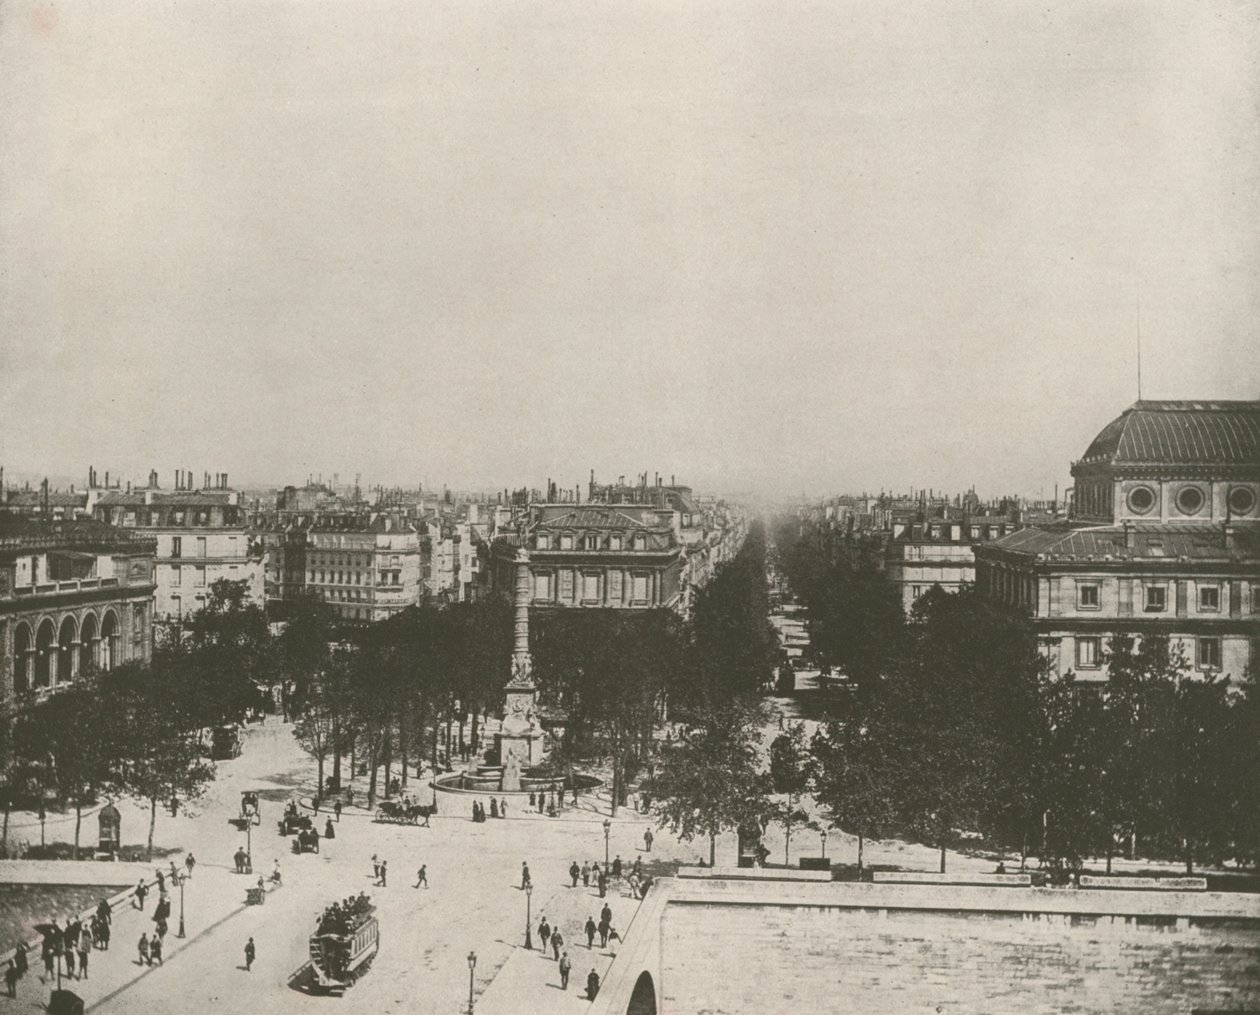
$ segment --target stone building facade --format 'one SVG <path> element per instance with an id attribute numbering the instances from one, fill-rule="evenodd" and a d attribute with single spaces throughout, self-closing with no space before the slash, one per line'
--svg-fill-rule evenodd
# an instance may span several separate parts
<path id="1" fill-rule="evenodd" d="M 129 661 L 149 661 L 152 651 L 155 539 L 144 534 L 122 530 L 91 520 L 47 521 L 0 515 L 0 712 L 8 715 L 49 695 L 95 669 L 108 670 Z"/>
<path id="2" fill-rule="evenodd" d="M 1165 638 L 1183 652 L 1191 668 L 1203 675 L 1255 673 L 1260 657 L 1260 402 L 1138 401 L 1107 425 L 1071 469 L 1077 486 L 1069 520 L 1059 524 L 1030 527 L 976 549 L 977 585 L 990 597 L 1021 610 L 1032 624 L 1055 673 L 1105 681 L 1107 650 L 1116 635 Z"/>

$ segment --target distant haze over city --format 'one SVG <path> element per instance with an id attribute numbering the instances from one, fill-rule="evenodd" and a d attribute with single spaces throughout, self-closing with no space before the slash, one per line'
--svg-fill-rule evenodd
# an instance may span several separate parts
<path id="1" fill-rule="evenodd" d="M 1260 130 L 1256 130 L 1258 21 L 1247 4 L 1163 2 L 1050 6 L 992 0 L 963 8 L 947 4 L 421 4 L 56 5 L 15 1 L 0 9 L 0 318 L 1 458 L 8 476 L 83 481 L 88 466 L 139 481 L 154 467 L 166 486 L 175 469 L 228 471 L 235 487 L 325 479 L 474 490 L 576 483 L 658 470 L 700 490 L 784 497 L 916 487 L 1049 496 L 1093 435 L 1137 398 L 1138 328 L 1145 398 L 1256 398 L 1260 388 L 1255 321 L 1260 318 Z"/>

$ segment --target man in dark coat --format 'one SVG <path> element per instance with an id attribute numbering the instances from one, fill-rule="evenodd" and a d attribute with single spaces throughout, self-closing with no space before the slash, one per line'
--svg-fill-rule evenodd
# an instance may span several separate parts
<path id="1" fill-rule="evenodd" d="M 618 853 L 612 864 L 612 875 L 613 879 L 618 880 L 621 878 L 622 870 L 622 861 Z"/>
<path id="2" fill-rule="evenodd" d="M 522 865 L 521 882 L 521 889 L 524 890 L 526 886 L 530 884 L 531 880 L 529 869 L 527 863 L 523 861 Z"/>
<path id="3" fill-rule="evenodd" d="M 247 972 L 251 970 L 253 961 L 255 960 L 256 954 L 254 939 L 250 937 L 244 949 Z"/>
<path id="4" fill-rule="evenodd" d="M 561 980 L 561 986 L 563 990 L 567 990 L 567 986 L 571 969 L 571 961 L 566 950 L 561 956 L 559 962 L 559 969 Z"/>
<path id="5" fill-rule="evenodd" d="M 576 887 L 577 881 L 581 873 L 580 869 L 576 863 L 576 861 L 573 861 L 569 869 L 569 873 L 572 881 L 572 887 Z"/>
<path id="6" fill-rule="evenodd" d="M 600 986 L 600 981 L 597 973 L 593 967 L 587 977 L 587 994 L 588 1000 L 594 1000 L 598 993 Z"/>
<path id="7" fill-rule="evenodd" d="M 544 915 L 541 919 L 538 930 L 538 934 L 541 942 L 543 952 L 545 953 L 547 949 L 549 940 L 551 936 L 551 929 Z"/>
<path id="8" fill-rule="evenodd" d="M 551 939 L 552 943 L 554 957 L 556 961 L 559 961 L 561 948 L 564 943 L 564 938 L 558 928 L 553 931 Z"/>
<path id="9" fill-rule="evenodd" d="M 588 940 L 588 949 L 593 948 L 593 941 L 597 931 L 597 927 L 592 917 L 588 916 L 584 929 Z"/>

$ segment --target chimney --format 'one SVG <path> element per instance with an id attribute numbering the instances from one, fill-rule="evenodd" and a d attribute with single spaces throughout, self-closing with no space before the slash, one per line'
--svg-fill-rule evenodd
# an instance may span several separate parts
<path id="1" fill-rule="evenodd" d="M 109 487 L 109 472 L 107 471 L 105 475 L 105 486 L 107 490 Z"/>

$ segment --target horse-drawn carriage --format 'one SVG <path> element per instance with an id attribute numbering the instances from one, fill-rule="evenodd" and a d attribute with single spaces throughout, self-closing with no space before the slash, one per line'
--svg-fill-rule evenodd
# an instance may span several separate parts
<path id="1" fill-rule="evenodd" d="M 261 816 L 259 800 L 259 795 L 257 791 L 243 791 L 241 797 L 240 816 L 242 823 L 261 825 Z"/>
<path id="2" fill-rule="evenodd" d="M 314 827 L 307 827 L 298 831 L 294 840 L 294 851 L 298 853 L 309 852 L 320 853 L 320 835 Z"/>
<path id="3" fill-rule="evenodd" d="M 300 812 L 297 805 L 294 801 L 290 801 L 287 806 L 278 824 L 279 835 L 288 835 L 314 828 L 311 817 Z"/>
<path id="4" fill-rule="evenodd" d="M 374 909 L 365 896 L 360 896 L 350 908 L 330 907 L 321 918 L 317 930 L 309 939 L 309 955 L 314 986 L 321 991 L 344 991 L 366 972 L 379 947 L 379 926 L 374 914 Z"/>
<path id="5" fill-rule="evenodd" d="M 382 800 L 375 814 L 375 821 L 385 823 L 407 824 L 416 825 L 423 821 L 423 826 L 428 828 L 430 816 L 436 812 L 436 807 L 432 805 L 409 804 L 402 801 Z"/>

